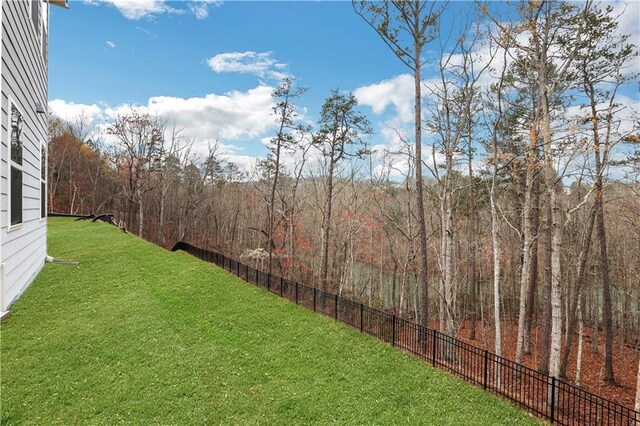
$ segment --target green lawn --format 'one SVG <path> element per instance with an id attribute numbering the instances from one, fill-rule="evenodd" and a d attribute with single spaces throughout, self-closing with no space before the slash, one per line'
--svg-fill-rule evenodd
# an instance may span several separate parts
<path id="1" fill-rule="evenodd" d="M 12 317 L 1 324 L 1 404 L 2 424 L 230 424 L 533 424 L 539 422 L 513 406 L 450 375 L 434 370 L 422 362 L 341 324 L 286 301 L 242 281 L 216 267 L 181 253 L 171 253 L 106 224 L 79 222 L 68 219 L 49 219 L 49 254 L 60 259 L 81 261 L 79 266 L 47 264 L 30 288 L 12 308 Z"/>

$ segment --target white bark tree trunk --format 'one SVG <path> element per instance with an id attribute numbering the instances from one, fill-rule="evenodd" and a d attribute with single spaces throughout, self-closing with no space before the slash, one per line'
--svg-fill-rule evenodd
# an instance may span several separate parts
<path id="1" fill-rule="evenodd" d="M 550 375 L 554 377 L 559 377 L 560 367 L 562 336 L 562 314 L 561 291 L 561 265 L 560 252 L 562 243 L 563 225 L 557 193 L 553 187 L 551 196 L 552 210 L 552 260 L 551 267 L 551 307 L 552 313 L 551 336 L 550 358 L 549 367 Z"/>
<path id="2" fill-rule="evenodd" d="M 551 288 L 550 300 L 551 304 L 551 342 L 549 356 L 549 374 L 554 377 L 559 377 L 561 348 L 562 326 L 562 310 L 560 285 L 561 273 L 560 251 L 562 242 L 562 232 L 563 228 L 562 217 L 556 186 L 555 158 L 552 143 L 550 107 L 547 67 L 547 48 L 538 46 L 538 61 L 536 65 L 538 72 L 538 85 L 540 96 L 540 102 L 542 114 L 542 133 L 544 145 L 544 170 L 546 190 L 551 204 Z"/>
<path id="3" fill-rule="evenodd" d="M 456 333 L 456 329 L 454 319 L 454 302 L 453 263 L 453 246 L 454 242 L 452 194 L 452 188 L 451 175 L 453 172 L 453 160 L 451 154 L 447 154 L 447 174 L 445 178 L 443 196 L 444 194 L 442 214 L 442 262 L 443 271 L 442 284 L 441 305 L 441 330 L 447 334 L 455 337 Z"/>
<path id="4" fill-rule="evenodd" d="M 493 260 L 494 272 L 493 276 L 494 286 L 494 311 L 495 333 L 495 351 L 496 355 L 501 356 L 501 333 L 500 310 L 500 259 L 501 255 L 499 239 L 498 224 L 498 216 L 495 198 L 495 182 L 497 170 L 497 166 L 494 165 L 494 173 L 490 196 L 492 224 L 492 233 Z"/>
<path id="5" fill-rule="evenodd" d="M 442 229 L 441 240 L 441 250 L 440 261 L 442 270 L 442 274 L 439 287 L 439 309 L 440 331 L 449 335 L 455 336 L 455 329 L 452 314 L 453 291 L 452 272 L 452 251 L 453 241 L 452 218 L 451 189 L 448 177 L 445 180 L 443 192 L 443 199 L 441 205 L 441 225 Z"/>
<path id="6" fill-rule="evenodd" d="M 516 363 L 521 364 L 523 355 L 525 331 L 525 320 L 527 312 L 529 288 L 530 282 L 529 276 L 530 270 L 529 266 L 530 262 L 533 231 L 531 214 L 532 208 L 531 192 L 533 183 L 533 174 L 532 165 L 528 162 L 526 174 L 526 184 L 523 214 L 523 246 L 522 251 L 523 259 L 522 270 L 520 280 L 520 298 L 518 323 L 517 342 L 515 360 Z"/>
<path id="7" fill-rule="evenodd" d="M 581 295 L 578 295 L 577 307 L 578 325 L 579 329 L 578 344 L 575 382 L 576 386 L 580 386 L 581 372 L 582 361 L 583 343 L 583 322 L 581 300 Z"/>

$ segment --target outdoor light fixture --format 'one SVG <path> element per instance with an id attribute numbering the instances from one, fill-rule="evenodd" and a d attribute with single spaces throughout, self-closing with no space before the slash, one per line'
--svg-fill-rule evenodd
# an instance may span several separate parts
<path id="1" fill-rule="evenodd" d="M 35 106 L 36 109 L 36 113 L 42 114 L 46 113 L 46 111 L 40 102 L 37 102 Z"/>
<path id="2" fill-rule="evenodd" d="M 48 0 L 47 3 L 67 9 L 69 8 L 68 0 Z"/>

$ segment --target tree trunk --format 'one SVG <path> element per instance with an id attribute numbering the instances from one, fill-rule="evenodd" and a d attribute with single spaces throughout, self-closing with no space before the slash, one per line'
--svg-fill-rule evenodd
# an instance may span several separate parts
<path id="1" fill-rule="evenodd" d="M 597 289 L 592 299 L 592 311 L 594 319 L 593 320 L 592 336 L 591 343 L 592 343 L 591 348 L 592 353 L 596 354 L 600 354 L 599 343 L 600 315 L 599 300 Z"/>
<path id="2" fill-rule="evenodd" d="M 582 361 L 583 345 L 583 325 L 582 304 L 580 296 L 577 302 L 577 311 L 579 327 L 578 334 L 579 332 L 578 340 L 578 344 L 576 366 L 576 371 L 575 382 L 576 386 L 580 386 L 581 374 Z"/>
<path id="3" fill-rule="evenodd" d="M 160 200 L 158 224 L 157 237 L 157 244 L 163 247 L 165 243 L 164 236 L 164 219 L 165 197 L 165 191 L 161 186 L 160 191 Z"/>
<path id="4" fill-rule="evenodd" d="M 551 209 L 550 198 L 547 191 L 544 200 L 544 220 L 542 232 L 543 236 L 543 263 L 544 273 L 543 277 L 544 283 L 543 291 L 544 291 L 542 303 L 542 313 L 540 347 L 540 356 L 538 369 L 545 374 L 549 372 L 549 345 L 551 317 L 550 301 L 551 289 Z"/>
<path id="5" fill-rule="evenodd" d="M 605 369 L 605 381 L 610 384 L 615 384 L 613 364 L 613 321 L 609 266 L 607 251 L 607 244 L 604 214 L 603 195 L 603 177 L 605 162 L 601 156 L 601 147 L 599 135 L 597 109 L 594 95 L 595 91 L 591 86 L 591 94 L 590 98 L 594 144 L 594 154 L 596 173 L 595 203 L 597 211 L 597 218 L 596 223 L 597 233 L 600 249 L 600 262 L 602 274 L 603 300 L 603 312 L 605 339 L 605 355 L 604 359 Z"/>
<path id="6" fill-rule="evenodd" d="M 528 293 L 527 298 L 528 302 L 523 333 L 523 350 L 525 354 L 531 354 L 531 332 L 533 320 L 535 303 L 535 297 L 537 292 L 538 274 L 538 261 L 539 255 L 538 251 L 539 245 L 540 227 L 540 179 L 535 176 L 532 197 L 533 195 L 532 227 L 535 233 L 532 244 L 531 252 L 528 289 Z M 536 164 L 538 164 L 538 154 L 536 151 Z"/>
<path id="7" fill-rule="evenodd" d="M 500 249 L 498 232 L 497 217 L 493 192 L 492 190 L 491 202 L 492 220 L 492 239 L 493 253 L 494 275 L 493 279 L 494 283 L 494 312 L 495 334 L 495 351 L 496 355 L 501 356 L 501 337 L 500 302 Z"/>
<path id="8" fill-rule="evenodd" d="M 453 230 L 452 217 L 453 213 L 452 200 L 452 188 L 451 175 L 453 171 L 453 161 L 451 153 L 447 153 L 446 168 L 446 175 L 444 181 L 444 185 L 442 205 L 442 267 L 442 275 L 440 293 L 440 330 L 450 336 L 455 336 L 456 334 L 453 311 L 454 307 L 454 297 L 452 265 L 453 257 Z"/>
<path id="9" fill-rule="evenodd" d="M 333 153 L 329 163 L 329 167 L 327 179 L 327 185 L 324 211 L 323 211 L 322 234 L 321 263 L 321 272 L 320 277 L 321 287 L 324 291 L 328 291 L 328 259 L 329 243 L 332 208 L 334 161 Z"/>
<path id="10" fill-rule="evenodd" d="M 272 184 L 268 209 L 268 259 L 268 273 L 272 275 L 274 239 L 273 237 L 274 229 L 274 217 L 276 188 L 278 183 L 280 163 L 280 157 L 281 145 L 279 139 L 276 146 L 274 178 Z"/>
<path id="11" fill-rule="evenodd" d="M 530 157 L 534 154 L 530 153 L 526 156 L 528 157 L 526 173 L 525 194 L 523 212 L 523 241 L 522 256 L 523 260 L 520 279 L 520 295 L 517 340 L 515 359 L 516 363 L 521 364 L 524 350 L 525 321 L 528 304 L 532 302 L 528 299 L 530 293 L 528 287 L 530 284 L 529 274 L 531 273 L 530 262 L 531 261 L 533 236 L 532 199 L 533 182 L 534 176 L 533 163 Z M 533 144 L 537 138 L 533 138 Z"/>
<path id="12" fill-rule="evenodd" d="M 422 120 L 421 111 L 421 77 L 420 60 L 422 48 L 418 39 L 414 43 L 416 63 L 414 70 L 414 85 L 415 91 L 414 104 L 415 114 L 414 118 L 415 124 L 415 164 L 417 199 L 417 217 L 419 229 L 418 235 L 420 248 L 421 271 L 420 272 L 420 285 L 422 292 L 422 324 L 428 328 L 429 308 L 428 268 L 426 222 L 424 208 L 423 181 L 422 172 L 422 151 L 421 124 Z M 419 28 L 420 23 L 418 14 L 416 14 L 415 23 L 416 28 Z"/>
<path id="13" fill-rule="evenodd" d="M 142 193 L 139 187 L 136 190 L 136 196 L 138 203 L 138 236 L 142 238 L 144 238 L 143 234 L 144 216 L 144 211 L 143 198 Z"/>
<path id="14" fill-rule="evenodd" d="M 271 274 L 273 265 L 273 256 L 274 240 L 273 235 L 274 231 L 275 201 L 276 190 L 279 178 L 282 138 L 287 112 L 289 106 L 288 99 L 288 92 L 287 94 L 280 118 L 280 125 L 278 133 L 276 145 L 274 178 L 272 184 L 268 209 L 268 259 L 268 273 Z"/>
<path id="15" fill-rule="evenodd" d="M 549 360 L 549 372 L 552 377 L 558 377 L 559 373 L 562 337 L 562 314 L 561 291 L 561 250 L 563 231 L 562 214 L 555 184 L 555 174 L 550 163 L 548 173 L 552 174 L 552 178 L 547 182 L 552 185 L 550 191 L 552 215 L 551 269 L 551 293 L 550 297 L 551 305 L 551 338 Z M 549 145 L 551 142 L 550 133 L 549 135 Z"/>
<path id="16" fill-rule="evenodd" d="M 477 309 L 478 299 L 477 294 L 476 249 L 477 245 L 476 241 L 477 237 L 475 203 L 475 183 L 472 164 L 473 156 L 473 151 L 471 145 L 471 140 L 469 140 L 468 165 L 468 169 L 470 184 L 468 195 L 469 211 L 469 227 L 468 246 L 469 258 L 468 283 L 468 287 L 471 294 L 471 328 L 469 336 L 469 340 L 475 340 L 476 336 L 477 318 L 478 314 Z M 471 135 L 471 130 L 468 134 Z"/>
<path id="17" fill-rule="evenodd" d="M 544 145 L 544 170 L 545 184 L 550 206 L 551 214 L 550 220 L 551 230 L 550 234 L 551 240 L 551 287 L 550 291 L 551 323 L 551 339 L 549 355 L 549 372 L 551 376 L 558 377 L 559 370 L 562 332 L 562 311 L 560 282 L 561 278 L 561 255 L 560 251 L 562 242 L 563 220 L 556 185 L 555 158 L 552 148 L 551 122 L 550 107 L 549 80 L 547 76 L 547 67 L 548 63 L 546 46 L 540 48 L 538 43 L 537 67 L 538 71 L 538 86 L 540 97 L 540 103 L 542 115 L 542 134 Z"/>
<path id="18" fill-rule="evenodd" d="M 592 233 L 594 225 L 595 213 L 595 204 L 590 211 L 587 225 L 583 234 L 581 248 L 578 260 L 578 272 L 576 282 L 572 296 L 570 299 L 570 310 L 567 314 L 568 318 L 568 327 L 566 341 L 566 346 L 562 356 L 562 360 L 559 373 L 560 377 L 566 377 L 566 373 L 568 361 L 573 343 L 574 337 L 576 318 L 577 312 L 579 308 L 582 295 L 582 290 L 586 279 L 587 269 L 587 261 L 590 249 Z"/>
<path id="19" fill-rule="evenodd" d="M 492 179 L 490 191 L 491 223 L 492 246 L 493 252 L 493 260 L 494 314 L 495 340 L 495 354 L 501 357 L 501 328 L 500 305 L 500 259 L 501 255 L 499 238 L 498 223 L 498 214 L 496 204 L 496 182 L 498 170 L 498 151 L 497 136 L 494 132 L 493 141 L 493 164 Z"/>

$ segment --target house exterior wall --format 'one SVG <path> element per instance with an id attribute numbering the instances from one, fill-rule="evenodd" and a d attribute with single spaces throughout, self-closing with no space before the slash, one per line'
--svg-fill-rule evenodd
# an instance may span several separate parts
<path id="1" fill-rule="evenodd" d="M 47 109 L 47 74 L 48 4 L 39 0 L 2 1 L 0 14 L 1 24 L 0 47 L 1 64 L 0 69 L 0 265 L 0 311 L 6 310 L 22 293 L 32 281 L 44 264 L 46 255 L 46 215 L 42 219 L 41 202 L 41 154 L 47 142 L 47 113 L 36 113 L 36 103 Z M 16 207 L 11 205 L 11 109 L 12 103 L 23 117 L 22 136 L 22 223 L 11 226 L 10 210 Z M 39 28 L 36 32 L 33 16 L 40 16 L 35 20 Z M 34 7 L 39 7 L 39 14 L 33 14 Z"/>

